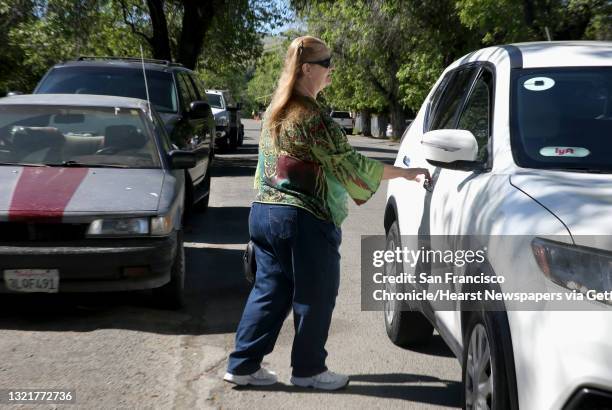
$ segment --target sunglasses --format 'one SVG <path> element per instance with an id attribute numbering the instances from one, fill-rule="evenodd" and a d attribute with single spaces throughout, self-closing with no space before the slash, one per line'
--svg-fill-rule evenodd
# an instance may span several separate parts
<path id="1" fill-rule="evenodd" d="M 323 60 L 313 61 L 308 61 L 304 63 L 306 63 L 319 65 L 323 67 L 328 68 L 332 65 L 332 58 L 330 57 L 328 58 Z"/>

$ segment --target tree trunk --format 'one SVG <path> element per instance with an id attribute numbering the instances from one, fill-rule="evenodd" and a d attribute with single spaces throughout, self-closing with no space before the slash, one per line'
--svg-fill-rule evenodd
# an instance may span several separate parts
<path id="1" fill-rule="evenodd" d="M 190 69 L 195 69 L 198 58 L 202 50 L 206 33 L 209 29 L 216 12 L 224 5 L 225 0 L 182 0 L 184 9 L 181 32 L 178 49 L 178 56 L 177 61 Z"/>
<path id="2" fill-rule="evenodd" d="M 147 0 L 153 33 L 153 37 L 151 42 L 153 53 L 153 58 L 163 60 L 173 61 L 170 49 L 169 35 L 167 25 L 163 4 L 163 0 Z"/>
<path id="3" fill-rule="evenodd" d="M 396 99 L 392 99 L 389 101 L 390 105 L 390 110 L 391 122 L 393 130 L 393 138 L 400 138 L 403 134 L 406 127 L 405 122 L 405 115 L 404 110 L 401 104 Z"/>
<path id="4" fill-rule="evenodd" d="M 362 134 L 365 136 L 371 136 L 371 114 L 370 110 L 365 109 L 361 111 L 361 118 Z"/>

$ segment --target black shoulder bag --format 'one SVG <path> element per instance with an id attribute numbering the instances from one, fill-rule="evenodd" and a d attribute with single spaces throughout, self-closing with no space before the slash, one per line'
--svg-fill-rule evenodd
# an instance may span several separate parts
<path id="1" fill-rule="evenodd" d="M 243 255 L 243 267 L 246 280 L 250 283 L 253 284 L 255 280 L 256 274 L 256 263 L 254 245 L 252 241 L 249 241 L 246 247 L 245 251 Z"/>

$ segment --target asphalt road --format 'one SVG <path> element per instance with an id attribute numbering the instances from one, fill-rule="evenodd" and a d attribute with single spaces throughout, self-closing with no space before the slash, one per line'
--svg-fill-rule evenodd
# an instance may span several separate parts
<path id="1" fill-rule="evenodd" d="M 252 196 L 252 177 L 256 163 L 259 123 L 245 119 L 245 145 L 235 154 L 219 154 L 215 160 L 210 207 L 206 213 L 193 215 L 187 222 L 186 239 L 188 301 L 185 308 L 176 312 L 154 309 L 149 292 L 100 294 L 56 295 L 0 295 L 0 389 L 70 389 L 76 392 L 76 408 L 161 408 L 282 409 L 362 408 L 443 409 L 459 407 L 462 386 L 459 363 L 437 334 L 429 346 L 417 352 L 399 349 L 386 338 L 381 312 L 361 312 L 360 307 L 360 235 L 384 234 L 382 224 L 386 188 L 384 184 L 367 204 L 358 207 L 351 203 L 349 216 L 343 226 L 341 287 L 327 345 L 329 369 L 350 375 L 351 382 L 347 389 L 330 394 L 290 386 L 290 353 L 293 331 L 292 317 L 287 318 L 274 352 L 266 358 L 264 364 L 278 372 L 281 383 L 267 388 L 238 388 L 221 381 L 227 357 L 233 346 L 234 333 L 249 290 L 241 274 L 241 254 L 248 237 L 247 219 Z M 397 150 L 397 143 L 353 136 L 350 142 L 367 155 L 391 162 Z M 38 408 L 55 408 L 49 404 Z"/>

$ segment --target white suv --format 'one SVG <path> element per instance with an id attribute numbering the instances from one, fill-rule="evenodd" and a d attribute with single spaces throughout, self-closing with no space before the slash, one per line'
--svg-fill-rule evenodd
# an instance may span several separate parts
<path id="1" fill-rule="evenodd" d="M 349 111 L 331 111 L 330 116 L 338 125 L 344 129 L 347 134 L 352 134 L 353 129 L 354 125 L 354 121 Z"/>
<path id="2" fill-rule="evenodd" d="M 407 236 L 427 239 L 434 236 L 479 235 L 506 239 L 506 249 L 483 263 L 489 275 L 510 277 L 521 274 L 529 280 L 542 280 L 550 289 L 606 292 L 612 290 L 612 53 L 611 42 L 550 42 L 517 44 L 483 49 L 464 56 L 446 69 L 429 94 L 410 128 L 404 133 L 395 166 L 428 167 L 434 179 L 430 187 L 399 179 L 390 180 L 384 219 L 388 249 L 394 249 Z M 612 313 L 609 305 L 599 302 L 576 302 L 570 310 L 541 309 L 537 310 L 503 309 L 463 309 L 459 301 L 453 309 L 437 309 L 432 302 L 387 302 L 384 307 L 386 331 L 393 342 L 405 348 L 428 342 L 435 327 L 463 365 L 464 408 L 515 409 L 612 408 Z M 409 264 L 393 263 L 387 273 L 415 271 Z M 418 285 L 401 285 L 407 291 Z"/>
<path id="3" fill-rule="evenodd" d="M 231 94 L 228 90 L 220 90 L 206 89 L 206 93 L 215 121 L 216 125 L 215 142 L 222 147 L 236 148 L 243 145 L 244 137 L 244 129 L 241 120 L 241 103 L 235 101 Z"/>

